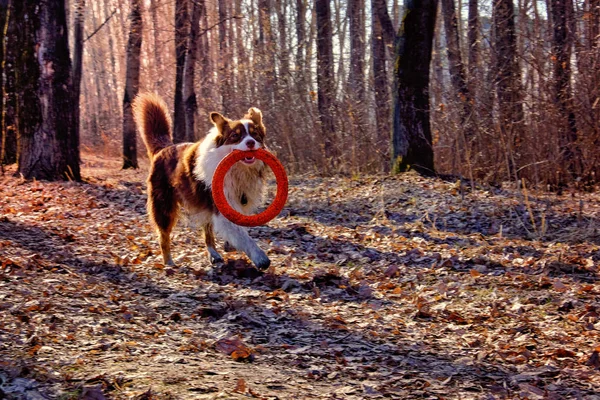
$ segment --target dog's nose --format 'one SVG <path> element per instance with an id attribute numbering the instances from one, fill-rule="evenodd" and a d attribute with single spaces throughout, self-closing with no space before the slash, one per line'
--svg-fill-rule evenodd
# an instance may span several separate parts
<path id="1" fill-rule="evenodd" d="M 253 140 L 248 140 L 246 143 L 246 144 L 249 149 L 253 149 L 255 146 L 255 141 Z"/>

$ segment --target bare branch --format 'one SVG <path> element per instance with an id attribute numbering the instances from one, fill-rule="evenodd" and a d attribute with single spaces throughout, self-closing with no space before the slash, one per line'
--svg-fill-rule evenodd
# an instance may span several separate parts
<path id="1" fill-rule="evenodd" d="M 111 14 L 112 15 L 108 16 L 106 20 L 99 26 L 89 35 L 87 37 L 84 41 L 84 43 L 88 41 L 90 39 L 104 27 L 115 14 L 117 10 L 116 7 Z"/>

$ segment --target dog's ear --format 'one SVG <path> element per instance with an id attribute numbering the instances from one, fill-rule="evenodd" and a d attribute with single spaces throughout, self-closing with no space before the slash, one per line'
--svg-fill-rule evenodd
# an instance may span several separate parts
<path id="1" fill-rule="evenodd" d="M 250 119 L 254 124 L 258 126 L 262 126 L 262 113 L 259 109 L 255 107 L 251 107 L 245 116 L 246 119 Z"/>
<path id="2" fill-rule="evenodd" d="M 210 118 L 212 122 L 219 130 L 220 131 L 222 131 L 224 126 L 227 124 L 228 120 L 218 112 L 211 112 L 210 114 Z"/>

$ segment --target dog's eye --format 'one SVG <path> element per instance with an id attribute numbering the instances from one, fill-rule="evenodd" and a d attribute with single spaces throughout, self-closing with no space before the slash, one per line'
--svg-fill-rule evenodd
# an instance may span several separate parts
<path id="1" fill-rule="evenodd" d="M 240 134 L 236 132 L 234 132 L 230 135 L 230 139 L 233 140 L 238 140 L 240 136 Z"/>

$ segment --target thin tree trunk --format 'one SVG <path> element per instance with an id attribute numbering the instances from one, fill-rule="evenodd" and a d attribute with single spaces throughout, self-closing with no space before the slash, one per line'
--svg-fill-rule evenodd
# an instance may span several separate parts
<path id="1" fill-rule="evenodd" d="M 465 138 L 469 142 L 474 136 L 474 130 L 471 122 L 472 112 L 472 97 L 467 85 L 466 74 L 460 49 L 459 33 L 458 28 L 458 20 L 454 4 L 454 0 L 441 0 L 444 23 L 447 45 L 447 53 L 451 82 L 460 108 L 459 112 L 460 116 L 460 124 L 464 129 Z M 461 154 L 465 155 L 468 150 L 467 142 L 461 146 Z M 463 142 L 460 137 L 459 143 Z"/>
<path id="2" fill-rule="evenodd" d="M 238 89 L 241 93 L 243 100 L 248 102 L 249 96 L 249 85 L 250 87 L 249 78 L 249 72 L 250 68 L 246 48 L 245 38 L 244 37 L 242 28 L 245 20 L 241 18 L 236 18 L 235 23 L 236 45 L 238 64 L 237 72 L 238 76 L 238 82 L 239 86 Z M 236 16 L 243 16 L 242 7 L 242 0 L 236 0 L 235 5 L 235 12 Z"/>
<path id="3" fill-rule="evenodd" d="M 568 29 L 570 17 L 573 13 L 572 6 L 572 2 L 568 0 L 551 0 L 552 9 L 551 9 L 553 24 L 553 40 L 552 47 L 553 53 L 555 96 L 558 110 L 560 114 L 561 125 L 559 127 L 559 142 L 563 151 L 562 156 L 564 164 L 568 173 L 574 178 L 578 175 L 579 169 L 577 165 L 580 160 L 576 142 L 578 136 L 571 89 L 571 63 L 572 43 Z"/>
<path id="4" fill-rule="evenodd" d="M 469 0 L 468 19 L 468 31 L 467 35 L 468 49 L 468 79 L 471 84 L 471 87 L 476 86 L 472 84 L 478 79 L 479 75 L 479 23 L 478 0 Z"/>
<path id="5" fill-rule="evenodd" d="M 190 32 L 184 70 L 183 83 L 183 94 L 185 106 L 186 132 L 186 140 L 192 142 L 197 140 L 195 126 L 195 120 L 198 108 L 195 87 L 195 73 L 201 15 L 204 11 L 204 0 L 195 0 L 193 4 L 191 19 Z"/>
<path id="6" fill-rule="evenodd" d="M 80 106 L 83 57 L 84 37 L 83 39 L 86 4 L 86 0 L 76 0 L 74 19 L 74 35 L 73 58 L 73 99 L 75 132 L 73 135 L 73 142 L 69 149 L 77 151 L 77 155 L 72 155 L 79 161 L 79 145 L 81 124 L 80 121 L 81 117 Z"/>
<path id="7" fill-rule="evenodd" d="M 296 31 L 297 41 L 296 62 L 296 66 L 299 70 L 299 72 L 303 77 L 305 62 L 306 31 L 305 27 L 306 9 L 305 0 L 296 0 Z"/>
<path id="8" fill-rule="evenodd" d="M 227 20 L 228 16 L 227 10 L 228 0 L 218 0 L 219 31 L 219 55 L 218 59 L 219 67 L 219 81 L 222 109 L 226 116 L 232 112 L 232 102 L 233 98 L 232 93 L 232 89 L 230 79 L 231 72 L 230 63 L 231 63 L 230 50 L 228 38 Z"/>
<path id="9" fill-rule="evenodd" d="M 380 20 L 377 15 L 374 2 L 373 1 L 371 7 L 372 29 L 371 33 L 372 47 L 373 73 L 374 82 L 373 85 L 375 100 L 375 108 L 377 139 L 383 149 L 389 148 L 388 144 L 391 136 L 390 93 L 389 89 L 388 74 L 386 64 L 386 47 Z M 389 152 L 385 152 L 386 156 L 382 163 L 384 166 L 388 166 Z"/>
<path id="10" fill-rule="evenodd" d="M 186 138 L 185 113 L 185 106 L 183 98 L 183 75 L 189 30 L 188 0 L 176 0 L 175 5 L 175 43 L 176 65 L 176 76 L 174 100 L 173 135 L 173 139 L 174 143 L 184 142 Z"/>
<path id="11" fill-rule="evenodd" d="M 123 101 L 123 169 L 138 168 L 136 132 L 136 128 L 131 108 L 131 104 L 139 91 L 140 73 L 140 58 L 142 42 L 142 30 L 143 26 L 142 15 L 142 8 L 143 0 L 131 0 L 130 21 L 130 29 L 127 50 L 125 91 Z"/>
<path id="12" fill-rule="evenodd" d="M 333 54 L 331 13 L 329 0 L 315 0 L 315 7 L 317 31 L 317 61 L 318 107 L 320 119 L 322 139 L 324 146 L 324 154 L 326 161 L 326 168 L 332 168 L 338 163 L 337 154 L 334 144 L 335 126 L 333 114 L 334 104 L 334 87 Z"/>
<path id="13" fill-rule="evenodd" d="M 207 116 L 212 109 L 211 109 L 213 101 L 212 100 L 211 89 L 212 85 L 209 41 L 208 32 L 206 31 L 208 23 L 206 5 L 205 3 L 204 11 L 201 17 L 201 21 L 202 33 L 199 38 L 198 49 L 198 54 L 201 73 L 199 77 L 200 83 L 201 100 L 199 105 L 200 111 L 201 109 L 200 115 Z M 208 118 L 202 118 L 198 121 L 203 129 L 197 131 L 204 132 L 208 125 Z"/>
<path id="14" fill-rule="evenodd" d="M 523 130 L 524 116 L 521 89 L 521 75 L 517 58 L 517 44 L 515 26 L 515 13 L 513 0 L 495 0 L 493 12 L 495 67 L 496 77 L 495 81 L 500 119 L 499 123 L 509 162 L 510 176 L 517 179 L 520 165 L 521 151 L 521 146 L 523 138 Z"/>
<path id="15" fill-rule="evenodd" d="M 277 87 L 277 79 L 275 66 L 276 62 L 275 57 L 275 49 L 272 30 L 271 19 L 271 0 L 259 0 L 258 3 L 260 31 L 259 32 L 259 54 L 261 66 L 260 67 L 263 72 L 261 79 L 263 83 L 262 89 L 264 98 L 264 106 L 270 108 L 274 108 L 275 99 L 274 95 Z"/>
<path id="16" fill-rule="evenodd" d="M 157 10 L 158 4 L 156 0 L 151 0 L 150 8 L 153 25 L 153 36 L 154 46 L 153 51 L 155 67 L 155 72 L 156 76 L 155 81 L 155 89 L 159 90 L 162 85 L 163 79 L 163 65 L 161 59 L 161 54 L 162 50 L 159 37 L 160 32 L 160 28 L 158 14 Z"/>
<path id="17" fill-rule="evenodd" d="M 395 30 L 394 25 L 389 15 L 387 7 L 386 0 L 372 0 L 372 5 L 378 17 L 381 24 L 383 36 L 387 44 L 393 45 L 396 38 L 396 34 Z"/>
<path id="18" fill-rule="evenodd" d="M 348 14 L 350 21 L 350 65 L 348 81 L 348 89 L 355 101 L 361 104 L 364 102 L 365 92 L 365 70 L 364 66 L 365 52 L 365 9 L 364 0 L 348 0 Z"/>
<path id="19" fill-rule="evenodd" d="M 396 64 L 394 76 L 394 123 L 392 143 L 392 152 L 393 171 L 402 172 L 412 168 L 423 175 L 431 175 L 435 173 L 429 109 L 429 78 L 435 23 L 437 11 L 437 0 L 405 0 L 404 7 L 404 15 L 396 42 Z"/>

